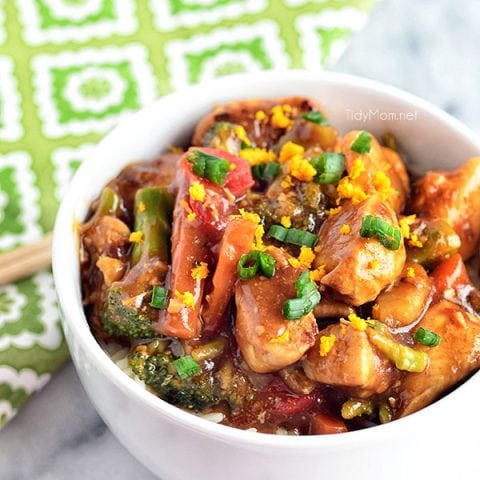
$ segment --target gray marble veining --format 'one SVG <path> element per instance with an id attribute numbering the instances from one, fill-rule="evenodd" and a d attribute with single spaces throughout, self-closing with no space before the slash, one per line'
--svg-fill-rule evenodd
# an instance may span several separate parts
<path id="1" fill-rule="evenodd" d="M 361 75 L 403 88 L 430 101 L 455 116 L 480 133 L 480 31 L 478 24 L 480 17 L 480 3 L 476 0 L 384 0 L 378 6 L 365 30 L 357 35 L 336 67 L 337 71 Z M 50 383 L 26 405 L 18 415 L 0 434 L 0 480 L 93 480 L 111 478 L 118 480 L 149 480 L 155 477 L 138 463 L 116 440 L 96 413 L 83 390 L 73 367 L 70 363 L 58 372 Z"/>
<path id="2" fill-rule="evenodd" d="M 378 5 L 365 29 L 356 36 L 334 70 L 355 74 L 381 81 L 404 89 L 433 103 L 459 119 L 480 133 L 480 116 L 478 107 L 480 103 L 480 30 L 477 25 L 480 20 L 480 2 L 473 0 L 420 0 L 385 0 Z"/>

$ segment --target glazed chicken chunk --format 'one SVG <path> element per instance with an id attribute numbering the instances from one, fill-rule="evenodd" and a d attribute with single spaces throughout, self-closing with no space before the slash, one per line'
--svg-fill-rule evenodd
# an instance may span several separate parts
<path id="1" fill-rule="evenodd" d="M 357 306 L 374 300 L 383 289 L 395 281 L 402 271 L 406 256 L 403 242 L 398 250 L 390 250 L 385 247 L 375 238 L 362 238 L 359 234 L 363 219 L 367 215 L 373 215 L 381 218 L 393 225 L 398 226 L 395 214 L 390 207 L 376 196 L 372 196 L 357 205 L 346 203 L 342 208 L 340 212 L 329 217 L 319 230 L 317 253 L 314 264 L 315 268 L 324 265 L 326 273 L 321 280 L 322 284 L 332 288 L 342 295 L 350 304 Z M 349 233 L 340 233 L 345 224 L 349 227 Z"/>
<path id="2" fill-rule="evenodd" d="M 347 172 L 351 174 L 357 165 L 355 160 L 361 160 L 362 169 L 358 172 L 358 177 L 355 182 L 362 186 L 364 190 L 372 194 L 378 194 L 382 200 L 388 203 L 397 214 L 403 210 L 410 191 L 408 175 L 404 164 L 399 155 L 394 151 L 386 147 L 382 147 L 372 134 L 371 136 L 371 147 L 369 152 L 364 154 L 359 157 L 358 153 L 351 150 L 351 146 L 360 133 L 359 131 L 351 131 L 340 141 L 340 150 L 345 156 L 345 164 Z"/>
<path id="3" fill-rule="evenodd" d="M 237 310 L 235 329 L 235 335 L 244 359 L 248 365 L 253 371 L 261 373 L 273 372 L 297 362 L 314 343 L 318 330 L 314 315 L 310 313 L 296 321 L 286 320 L 282 312 L 282 305 L 287 299 L 296 297 L 296 292 L 294 284 L 303 270 L 292 267 L 288 261 L 289 256 L 279 249 L 272 249 L 269 253 L 276 259 L 276 272 L 274 278 L 257 277 L 237 284 L 235 295 Z"/>
<path id="4" fill-rule="evenodd" d="M 379 354 L 369 340 L 367 334 L 352 327 L 341 324 L 334 324 L 321 331 L 316 344 L 309 351 L 302 363 L 306 375 L 311 379 L 318 382 L 339 387 L 347 388 L 352 395 L 361 398 L 384 392 L 390 385 L 394 377 L 391 363 Z M 335 342 L 328 354 L 322 355 L 320 348 L 320 340 L 322 336 L 334 336 Z"/>
<path id="5" fill-rule="evenodd" d="M 429 172 L 420 180 L 415 185 L 410 208 L 414 214 L 431 219 L 442 219 L 452 226 L 461 239 L 460 253 L 465 260 L 471 257 L 476 250 L 480 237 L 480 157 L 476 157 L 469 160 L 454 172 Z"/>
<path id="6" fill-rule="evenodd" d="M 460 380 L 480 366 L 480 319 L 459 306 L 444 299 L 430 308 L 418 326 L 437 333 L 441 337 L 440 344 L 434 348 L 420 345 L 416 348 L 428 353 L 430 360 L 429 365 L 425 371 L 408 375 L 401 384 L 399 398 L 400 404 L 397 416 L 401 417 L 412 413 L 428 405 Z"/>
<path id="7" fill-rule="evenodd" d="M 193 145 L 218 147 L 218 144 L 211 144 L 212 133 L 218 133 L 217 127 L 228 124 L 241 126 L 255 146 L 262 148 L 270 148 L 284 135 L 290 125 L 291 110 L 295 110 L 297 114 L 315 109 L 321 110 L 318 104 L 304 97 L 287 97 L 274 100 L 256 99 L 236 101 L 231 102 L 216 108 L 198 123 L 193 138 Z M 223 143 L 231 147 L 236 143 L 230 138 Z M 275 121 L 264 121 L 271 115 L 275 115 Z M 227 130 L 222 136 L 229 135 L 234 136 L 235 132 L 231 133 Z M 289 106 L 285 112 L 283 106 Z M 218 135 L 214 141 L 218 141 Z"/>

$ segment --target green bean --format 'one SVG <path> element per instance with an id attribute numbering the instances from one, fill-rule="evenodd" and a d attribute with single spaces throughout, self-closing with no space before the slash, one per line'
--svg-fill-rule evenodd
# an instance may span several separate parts
<path id="1" fill-rule="evenodd" d="M 96 208 L 93 214 L 90 219 L 86 222 L 82 228 L 86 230 L 92 226 L 98 219 L 104 216 L 118 216 L 119 212 L 120 212 L 121 200 L 117 193 L 112 189 L 107 187 L 104 188 L 100 197 Z"/>
<path id="2" fill-rule="evenodd" d="M 136 192 L 135 201 L 135 218 L 134 225 L 135 231 L 144 233 L 141 241 L 135 243 L 132 252 L 132 265 L 135 265 L 144 254 L 148 258 L 158 257 L 162 262 L 168 263 L 169 257 L 170 219 L 172 208 L 172 197 L 165 187 L 149 187 L 140 189 Z"/>

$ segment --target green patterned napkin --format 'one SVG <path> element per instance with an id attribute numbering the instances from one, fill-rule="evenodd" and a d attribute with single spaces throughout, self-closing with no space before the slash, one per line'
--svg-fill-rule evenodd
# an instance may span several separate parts
<path id="1" fill-rule="evenodd" d="M 187 85 L 231 73 L 267 69 L 303 68 L 316 69 L 332 64 L 343 50 L 349 37 L 363 26 L 375 0 L 23 0 L 0 0 L 0 250 L 8 250 L 20 244 L 35 241 L 52 228 L 56 210 L 74 171 L 89 154 L 95 142 L 123 117 L 149 103 L 158 96 Z M 50 272 L 42 272 L 29 279 L 0 288 L 0 426 L 10 419 L 33 392 L 39 390 L 69 355 L 62 335 L 52 278 Z"/>

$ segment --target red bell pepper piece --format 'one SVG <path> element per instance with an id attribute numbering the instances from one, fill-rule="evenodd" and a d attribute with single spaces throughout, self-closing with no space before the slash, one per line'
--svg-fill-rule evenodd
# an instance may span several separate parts
<path id="1" fill-rule="evenodd" d="M 224 187 L 228 189 L 233 196 L 239 197 L 245 194 L 255 183 L 253 179 L 249 162 L 239 157 L 220 149 L 191 147 L 189 152 L 186 152 L 182 158 L 187 158 L 191 150 L 197 150 L 226 160 L 235 167 L 226 174 Z"/>
<path id="2" fill-rule="evenodd" d="M 297 415 L 305 413 L 312 409 L 315 405 L 317 400 L 317 396 L 315 392 L 302 396 L 291 392 L 282 381 L 278 379 L 274 379 L 269 385 L 265 392 L 270 397 L 271 401 L 269 405 L 267 414 L 270 420 L 275 419 L 288 418 Z"/>
<path id="3" fill-rule="evenodd" d="M 457 253 L 451 257 L 441 262 L 434 270 L 431 275 L 437 298 L 437 299 L 441 298 L 446 290 L 452 289 L 457 290 L 458 287 L 471 285 L 465 265 L 460 254 Z"/>

